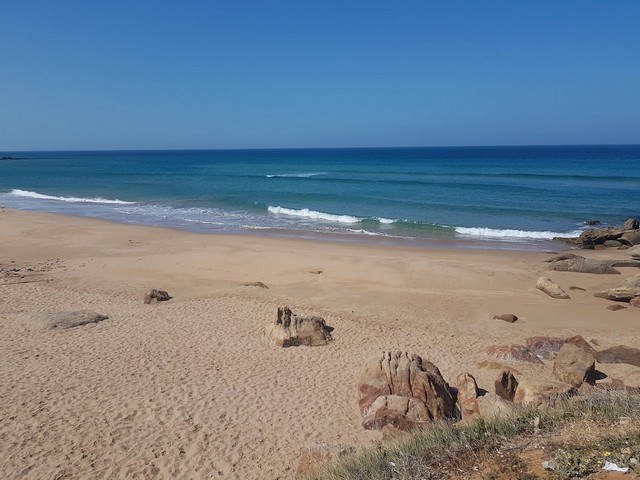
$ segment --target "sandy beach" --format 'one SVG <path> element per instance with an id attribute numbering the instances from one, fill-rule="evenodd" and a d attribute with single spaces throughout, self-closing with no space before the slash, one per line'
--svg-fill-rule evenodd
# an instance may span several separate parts
<path id="1" fill-rule="evenodd" d="M 478 366 L 486 357 L 482 349 L 495 344 L 521 343 L 526 337 L 541 335 L 564 337 L 580 335 L 604 348 L 616 345 L 640 346 L 639 309 L 606 310 L 610 302 L 592 295 L 638 272 L 638 268 L 620 267 L 621 275 L 600 275 L 545 271 L 543 261 L 551 253 L 385 246 L 237 235 L 202 235 L 167 229 L 116 224 L 91 219 L 0 209 L 0 352 L 0 465 L 4 478 L 57 479 L 104 478 L 181 478 L 294 479 L 301 448 L 317 443 L 357 446 L 382 438 L 380 433 L 364 431 L 356 401 L 356 381 L 363 364 L 382 350 L 401 350 L 419 354 L 436 364 L 449 383 L 462 371 L 472 372 L 480 387 L 490 390 L 498 370 Z M 265 326 L 274 319 L 277 307 L 287 305 L 296 313 L 322 316 L 333 329 L 333 342 L 326 346 L 277 348 L 264 337 Z M 62 331 L 43 330 L 36 320 L 37 314 L 88 309 L 110 316 L 106 321 Z M 571 294 L 571 300 L 554 300 L 534 287 L 541 275 L 550 277 Z M 640 385 L 640 368 L 620 364 L 600 369 L 633 385 Z M 145 305 L 141 299 L 149 288 L 166 289 L 173 297 L 170 301 Z M 629 259 L 621 249 L 579 251 L 588 258 Z M 549 376 L 550 366 L 517 365 L 522 374 L 532 378 Z M 520 317 L 513 325 L 491 317 L 508 312 Z M 268 288 L 243 285 L 262 281 Z"/>

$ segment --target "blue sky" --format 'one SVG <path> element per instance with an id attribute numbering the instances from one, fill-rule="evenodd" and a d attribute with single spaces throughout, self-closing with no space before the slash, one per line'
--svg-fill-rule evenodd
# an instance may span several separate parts
<path id="1" fill-rule="evenodd" d="M 60 1 L 0 0 L 0 150 L 85 149 L 225 148 L 640 143 L 640 0 L 416 1 L 266 1 Z"/>

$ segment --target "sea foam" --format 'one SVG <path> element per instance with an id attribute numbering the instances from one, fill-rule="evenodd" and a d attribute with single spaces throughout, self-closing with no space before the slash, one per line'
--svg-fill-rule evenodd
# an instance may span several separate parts
<path id="1" fill-rule="evenodd" d="M 12 189 L 10 193 L 15 196 L 26 197 L 43 200 L 51 200 L 68 202 L 73 203 L 85 203 L 108 204 L 119 204 L 126 205 L 135 204 L 135 202 L 124 201 L 117 199 L 92 198 L 72 197 L 53 196 L 17 189 Z"/>
<path id="2" fill-rule="evenodd" d="M 455 227 L 455 232 L 461 235 L 465 236 L 485 238 L 506 239 L 511 238 L 534 239 L 552 239 L 555 237 L 559 237 L 566 238 L 578 236 L 583 231 L 579 230 L 567 233 L 547 231 L 530 231 L 510 229 L 496 229 L 480 227 Z"/>
<path id="3" fill-rule="evenodd" d="M 302 209 L 293 209 L 276 206 L 269 206 L 268 209 L 269 213 L 301 217 L 317 220 L 322 220 L 341 223 L 350 224 L 358 223 L 361 219 L 357 217 L 348 215 L 338 215 L 327 213 L 310 210 L 306 208 Z"/>

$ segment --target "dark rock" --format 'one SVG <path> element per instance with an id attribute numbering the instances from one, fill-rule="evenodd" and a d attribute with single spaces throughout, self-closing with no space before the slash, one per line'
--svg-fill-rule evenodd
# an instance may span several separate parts
<path id="1" fill-rule="evenodd" d="M 97 323 L 105 320 L 109 318 L 108 316 L 87 310 L 82 310 L 78 311 L 64 312 L 47 313 L 35 315 L 33 319 L 36 323 L 44 329 L 53 329 L 62 330 L 85 325 L 93 323 Z"/>
<path id="2" fill-rule="evenodd" d="M 518 386 L 518 382 L 512 372 L 507 370 L 502 370 L 495 381 L 495 393 L 502 398 L 509 401 L 513 401 Z"/>
<path id="3" fill-rule="evenodd" d="M 358 403 L 361 413 L 364 418 L 362 424 L 365 429 L 380 429 L 389 425 L 401 430 L 408 430 L 418 426 L 424 426 L 434 419 L 455 418 L 455 400 L 447 383 L 436 366 L 417 355 L 400 352 L 383 352 L 382 357 L 367 365 L 361 374 L 358 383 L 359 398 Z"/>
<path id="4" fill-rule="evenodd" d="M 596 353 L 595 359 L 600 363 L 611 364 L 624 363 L 640 367 L 640 349 L 624 346 L 615 346 Z"/>
<path id="5" fill-rule="evenodd" d="M 574 290 L 586 292 L 587 290 L 581 287 L 574 286 L 570 286 L 569 288 L 570 290 Z"/>
<path id="6" fill-rule="evenodd" d="M 500 315 L 496 315 L 492 318 L 495 320 L 501 320 L 509 323 L 513 323 L 517 321 L 518 319 L 517 315 L 511 314 L 502 314 Z"/>
<path id="7" fill-rule="evenodd" d="M 624 223 L 622 227 L 623 230 L 636 230 L 638 229 L 640 225 L 637 219 L 633 218 L 628 218 Z"/>
<path id="8" fill-rule="evenodd" d="M 586 352 L 574 344 L 567 343 L 563 345 L 554 361 L 553 368 L 553 375 L 559 380 L 576 388 L 580 387 L 583 383 L 587 383 L 591 385 L 595 385 L 595 357 L 590 353 Z"/>
<path id="9" fill-rule="evenodd" d="M 596 219 L 592 219 L 592 220 L 585 221 L 584 224 L 587 226 L 599 226 L 601 225 L 601 221 Z"/>
<path id="10" fill-rule="evenodd" d="M 582 350 L 593 355 L 595 351 L 583 337 L 578 335 L 568 338 L 563 338 L 543 336 L 536 336 L 525 339 L 525 345 L 533 354 L 540 358 L 547 359 L 555 358 L 560 349 L 566 344 L 571 344 L 575 345 Z"/>
<path id="11" fill-rule="evenodd" d="M 591 230 L 587 230 L 581 233 L 582 234 L 578 237 L 581 243 L 598 245 L 599 244 L 604 244 L 605 241 L 610 240 L 616 240 L 621 237 L 624 232 L 624 229 L 610 227 L 610 228 L 599 229 Z"/>
<path id="12" fill-rule="evenodd" d="M 245 283 L 241 285 L 244 286 L 253 286 L 266 289 L 269 289 L 269 287 L 265 284 L 262 282 L 258 281 L 258 282 Z"/>
<path id="13" fill-rule="evenodd" d="M 275 343 L 278 347 L 305 346 L 320 346 L 328 344 L 332 339 L 331 331 L 334 329 L 327 326 L 324 319 L 320 317 L 301 317 L 293 314 L 287 306 L 283 308 L 278 308 L 275 322 L 268 325 L 266 329 L 266 336 Z"/>

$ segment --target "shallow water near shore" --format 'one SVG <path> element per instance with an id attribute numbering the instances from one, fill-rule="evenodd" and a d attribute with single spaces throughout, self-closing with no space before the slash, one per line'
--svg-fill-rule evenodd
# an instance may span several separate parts
<path id="1" fill-rule="evenodd" d="M 256 233 L 265 235 L 294 236 L 379 244 L 427 244 L 434 242 L 467 248 L 551 249 L 553 237 L 577 236 L 587 220 L 598 219 L 605 225 L 614 225 L 640 213 L 640 178 L 636 173 L 640 164 L 640 146 L 566 146 L 550 147 L 399 148 L 178 151 L 40 152 L 6 152 L 12 159 L 0 161 L 0 204 L 8 207 L 94 217 L 125 223 L 173 227 L 203 233 Z"/>

